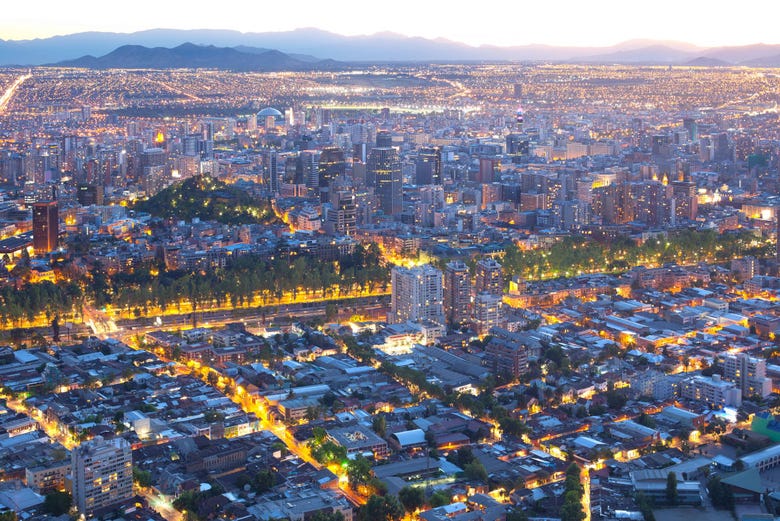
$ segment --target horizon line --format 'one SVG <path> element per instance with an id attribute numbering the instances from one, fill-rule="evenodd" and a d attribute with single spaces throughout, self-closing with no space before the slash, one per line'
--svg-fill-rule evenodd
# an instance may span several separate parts
<path id="1" fill-rule="evenodd" d="M 660 44 L 676 44 L 695 47 L 699 50 L 708 50 L 718 48 L 733 48 L 759 46 L 763 45 L 768 46 L 780 45 L 780 43 L 768 43 L 764 41 L 755 41 L 751 43 L 705 45 L 684 40 L 668 39 L 656 39 L 648 37 L 640 37 L 617 41 L 610 44 L 597 44 L 583 45 L 533 42 L 512 44 L 484 43 L 475 44 L 445 36 L 431 36 L 410 35 L 390 30 L 383 30 L 370 33 L 346 34 L 327 29 L 311 26 L 305 26 L 287 30 L 243 31 L 238 29 L 220 28 L 185 28 L 157 27 L 127 31 L 87 30 L 16 39 L 0 36 L 0 42 L 11 42 L 15 43 L 30 42 L 87 34 L 124 35 L 130 36 L 135 34 L 159 31 L 184 32 L 226 32 L 244 35 L 282 34 L 306 31 L 317 31 L 344 38 L 367 38 L 385 35 L 390 35 L 402 38 L 415 39 L 421 39 L 432 42 L 442 41 L 447 43 L 467 46 L 475 49 L 488 48 L 510 49 L 520 47 L 539 47 L 585 49 L 606 49 L 635 42 L 649 45 Z"/>

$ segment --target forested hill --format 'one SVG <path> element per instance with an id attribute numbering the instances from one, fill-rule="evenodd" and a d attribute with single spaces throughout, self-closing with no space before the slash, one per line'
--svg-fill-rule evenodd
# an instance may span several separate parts
<path id="1" fill-rule="evenodd" d="M 134 208 L 138 211 L 147 212 L 156 217 L 169 218 L 190 221 L 195 217 L 203 221 L 216 221 L 227 224 L 275 224 L 280 223 L 273 211 L 269 201 L 253 197 L 245 192 L 208 176 L 203 175 L 189 178 L 163 190 L 147 200 L 139 201 Z"/>

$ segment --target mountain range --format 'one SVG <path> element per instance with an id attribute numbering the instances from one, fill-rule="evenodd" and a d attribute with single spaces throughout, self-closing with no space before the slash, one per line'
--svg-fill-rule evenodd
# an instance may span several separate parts
<path id="1" fill-rule="evenodd" d="M 67 60 L 51 64 L 56 66 L 100 69 L 123 68 L 129 69 L 142 68 L 162 69 L 175 68 L 198 68 L 221 69 L 236 71 L 273 71 L 328 70 L 344 67 L 334 60 L 321 60 L 305 55 L 289 55 L 276 50 L 243 46 L 239 48 L 208 46 L 200 46 L 188 42 L 172 48 L 160 47 L 151 48 L 138 45 L 124 45 L 100 57 L 88 55 L 72 60 Z"/>
<path id="2" fill-rule="evenodd" d="M 607 47 L 574 47 L 542 45 L 530 45 L 506 47 L 486 45 L 474 46 L 450 40 L 410 37 L 388 32 L 359 36 L 345 36 L 318 29 L 305 28 L 280 32 L 246 33 L 228 30 L 190 30 L 156 29 L 131 33 L 86 32 L 33 40 L 0 40 L 0 65 L 37 65 L 55 63 L 86 55 L 102 57 L 125 46 L 175 49 L 188 41 L 197 46 L 231 48 L 237 52 L 251 54 L 274 50 L 300 62 L 317 62 L 324 58 L 346 62 L 435 62 L 512 61 L 545 61 L 579 63 L 617 63 L 636 64 L 780 66 L 780 45 L 759 44 L 735 47 L 702 48 L 682 42 L 645 40 L 634 40 Z"/>

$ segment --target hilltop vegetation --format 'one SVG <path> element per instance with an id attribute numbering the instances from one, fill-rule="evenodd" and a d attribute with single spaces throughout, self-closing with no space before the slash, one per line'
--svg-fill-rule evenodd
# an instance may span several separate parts
<path id="1" fill-rule="evenodd" d="M 179 219 L 189 221 L 195 218 L 205 221 L 211 220 L 227 224 L 275 224 L 280 222 L 273 213 L 270 202 L 253 197 L 245 192 L 205 175 L 191 177 L 163 190 L 147 200 L 138 202 L 134 208 L 139 211 L 147 212 L 156 217 Z"/>

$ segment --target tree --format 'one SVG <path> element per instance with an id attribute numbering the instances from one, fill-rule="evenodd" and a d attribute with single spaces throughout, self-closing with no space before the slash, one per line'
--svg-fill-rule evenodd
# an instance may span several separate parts
<path id="1" fill-rule="evenodd" d="M 43 508 L 46 512 L 55 516 L 59 516 L 68 512 L 72 504 L 72 495 L 66 492 L 55 491 L 46 495 L 43 504 Z"/>
<path id="2" fill-rule="evenodd" d="M 582 505 L 581 498 L 576 491 L 570 490 L 564 494 L 564 501 L 560 513 L 561 521 L 583 521 L 586 516 Z"/>
<path id="3" fill-rule="evenodd" d="M 464 473 L 467 479 L 473 481 L 478 481 L 483 483 L 487 483 L 488 479 L 488 475 L 486 470 L 483 464 L 478 461 L 474 461 L 464 466 Z"/>
<path id="4" fill-rule="evenodd" d="M 151 472 L 143 470 L 139 468 L 134 466 L 132 470 L 134 483 L 143 488 L 149 488 L 152 484 L 152 479 Z"/>
<path id="5" fill-rule="evenodd" d="M 378 415 L 373 418 L 372 423 L 372 428 L 380 437 L 384 437 L 386 433 L 386 418 L 382 415 Z"/>
<path id="6" fill-rule="evenodd" d="M 666 494 L 666 499 L 668 503 L 672 505 L 676 505 L 678 500 L 677 479 L 676 473 L 671 471 L 667 473 Z"/>
<path id="7" fill-rule="evenodd" d="M 425 504 L 425 494 L 422 488 L 418 487 L 404 486 L 398 493 L 398 498 L 406 511 L 410 513 L 414 512 Z"/>
<path id="8" fill-rule="evenodd" d="M 396 521 L 401 519 L 404 514 L 404 510 L 396 496 L 389 495 L 383 496 L 372 495 L 364 505 L 358 510 L 358 521 Z"/>
<path id="9" fill-rule="evenodd" d="M 361 485 L 367 485 L 372 476 L 371 463 L 364 457 L 360 455 L 348 463 L 347 468 L 347 475 L 350 485 L 356 488 Z"/>
<path id="10" fill-rule="evenodd" d="M 430 498 L 428 502 L 431 508 L 435 508 L 441 506 L 447 505 L 451 503 L 452 499 L 450 495 L 446 491 L 438 490 L 433 493 Z"/>
<path id="11" fill-rule="evenodd" d="M 19 519 L 14 511 L 8 511 L 0 513 L 0 521 L 16 521 Z"/>
<path id="12" fill-rule="evenodd" d="M 708 482 L 707 489 L 713 504 L 718 509 L 734 510 L 734 499 L 732 489 L 721 482 L 720 477 L 714 476 Z"/>

